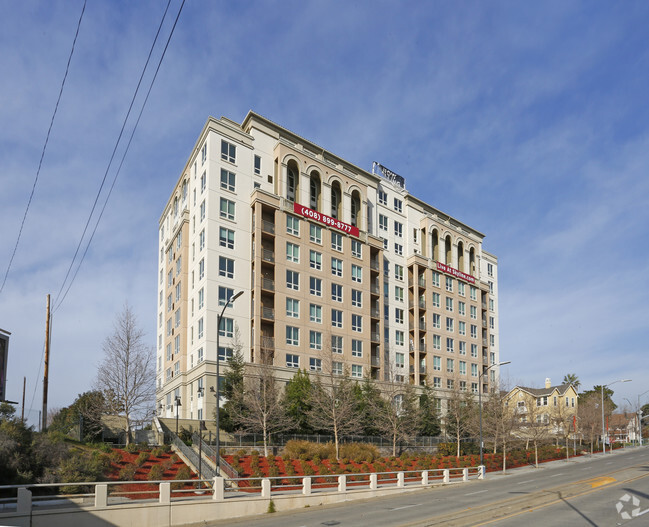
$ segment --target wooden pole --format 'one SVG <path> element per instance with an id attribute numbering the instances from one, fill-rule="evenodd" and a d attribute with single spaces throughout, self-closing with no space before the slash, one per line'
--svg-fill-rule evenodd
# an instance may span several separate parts
<path id="1" fill-rule="evenodd" d="M 47 425 L 47 410 L 48 388 L 49 364 L 50 340 L 50 296 L 48 293 L 47 298 L 46 320 L 45 343 L 44 375 L 43 386 L 43 398 L 42 421 L 41 430 L 45 432 Z"/>

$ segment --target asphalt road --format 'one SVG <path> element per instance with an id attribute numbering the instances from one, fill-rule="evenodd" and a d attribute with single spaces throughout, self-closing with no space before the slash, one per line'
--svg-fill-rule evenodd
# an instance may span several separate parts
<path id="1" fill-rule="evenodd" d="M 421 490 L 409 489 L 392 496 L 245 518 L 233 521 L 209 523 L 213 526 L 228 525 L 243 525 L 257 527 L 387 526 L 414 527 L 486 525 L 504 527 L 525 525 L 562 526 L 607 526 L 628 525 L 632 527 L 649 525 L 649 446 L 606 454 L 577 458 L 569 462 L 559 461 L 544 464 L 538 469 L 531 467 L 511 470 L 506 474 L 488 473 L 486 480 Z"/>

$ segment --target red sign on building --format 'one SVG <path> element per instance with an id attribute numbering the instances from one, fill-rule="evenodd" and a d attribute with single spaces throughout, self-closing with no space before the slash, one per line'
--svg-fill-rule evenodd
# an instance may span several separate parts
<path id="1" fill-rule="evenodd" d="M 440 262 L 436 262 L 437 264 L 437 270 L 441 271 L 447 274 L 449 274 L 468 283 L 475 284 L 475 278 L 460 271 L 444 264 Z"/>
<path id="2" fill-rule="evenodd" d="M 359 236 L 360 232 L 358 228 L 309 208 L 294 202 L 294 212 L 299 215 L 316 221 L 345 233 L 357 237 Z"/>

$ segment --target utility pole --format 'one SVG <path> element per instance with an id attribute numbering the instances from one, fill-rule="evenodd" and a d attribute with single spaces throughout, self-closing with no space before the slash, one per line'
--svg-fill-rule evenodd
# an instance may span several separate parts
<path id="1" fill-rule="evenodd" d="M 22 397 L 22 401 L 21 420 L 24 424 L 24 417 L 25 399 L 26 381 L 26 377 L 24 377 L 23 388 Z"/>
<path id="2" fill-rule="evenodd" d="M 46 320 L 45 343 L 44 375 L 43 386 L 43 398 L 42 421 L 41 430 L 45 432 L 47 425 L 47 410 L 48 388 L 49 363 L 50 341 L 50 296 L 48 293 L 47 297 Z"/>

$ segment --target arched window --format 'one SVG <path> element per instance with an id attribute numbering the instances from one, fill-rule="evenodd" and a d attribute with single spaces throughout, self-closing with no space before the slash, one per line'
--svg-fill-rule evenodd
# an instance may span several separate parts
<path id="1" fill-rule="evenodd" d="M 314 210 L 319 210 L 321 189 L 321 183 L 319 173 L 315 171 L 311 173 L 310 180 L 310 208 Z"/>
<path id="2" fill-rule="evenodd" d="M 177 195 L 174 200 L 173 208 L 174 216 L 176 216 L 178 215 L 179 205 L 179 201 Z"/>
<path id="3" fill-rule="evenodd" d="M 472 246 L 469 252 L 469 264 L 470 268 L 469 271 L 471 275 L 475 277 L 476 275 L 476 269 L 475 254 L 475 250 Z"/>
<path id="4" fill-rule="evenodd" d="M 353 190 L 351 197 L 351 225 L 354 226 L 359 227 L 361 223 L 361 217 L 360 219 L 361 211 L 361 205 L 360 194 L 358 190 Z"/>
<path id="5" fill-rule="evenodd" d="M 451 236 L 447 235 L 445 239 L 445 261 L 446 265 L 452 265 L 452 243 Z"/>
<path id="6" fill-rule="evenodd" d="M 287 183 L 286 196 L 289 201 L 294 202 L 298 194 L 299 188 L 299 171 L 295 161 L 289 161 L 287 168 Z"/>
<path id="7" fill-rule="evenodd" d="M 440 260 L 439 256 L 439 239 L 437 230 L 433 230 L 431 237 L 431 242 L 432 256 L 433 260 L 438 261 Z"/>
<path id="8" fill-rule="evenodd" d="M 333 181 L 331 188 L 331 216 L 336 219 L 340 219 L 340 207 L 342 195 L 342 192 L 340 184 L 338 181 Z"/>
<path id="9" fill-rule="evenodd" d="M 458 244 L 457 252 L 458 256 L 458 269 L 463 272 L 465 272 L 465 269 L 464 264 L 465 266 L 464 257 L 464 246 L 462 241 L 459 241 Z"/>

